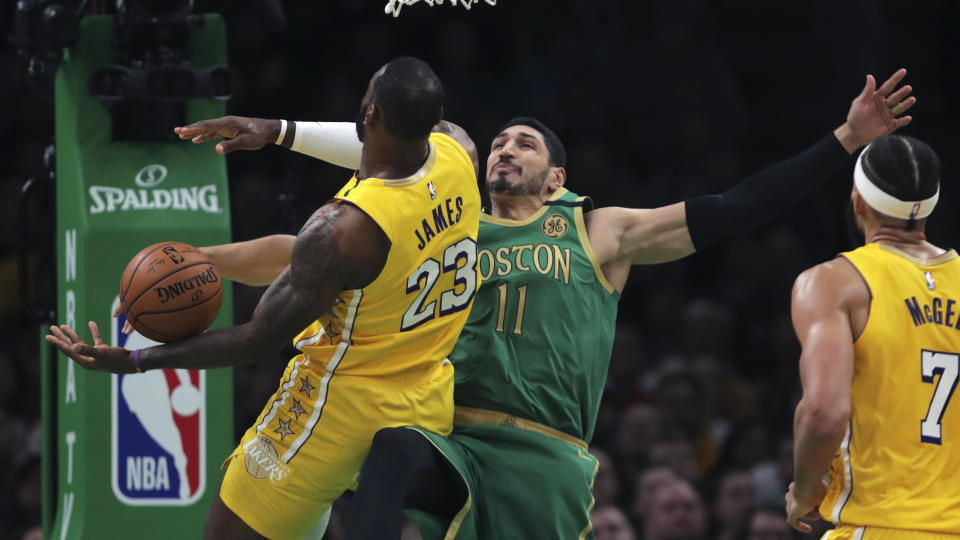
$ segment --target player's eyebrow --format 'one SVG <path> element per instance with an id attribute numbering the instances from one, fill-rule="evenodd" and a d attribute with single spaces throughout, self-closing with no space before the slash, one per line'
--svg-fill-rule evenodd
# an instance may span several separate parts
<path id="1" fill-rule="evenodd" d="M 524 132 L 518 132 L 518 135 L 522 137 L 533 139 L 535 142 L 539 143 L 540 139 L 535 135 L 530 133 Z"/>
<path id="2" fill-rule="evenodd" d="M 518 137 L 533 139 L 534 142 L 540 143 L 540 139 L 534 134 L 526 132 L 520 132 L 516 133 Z M 500 133 L 493 138 L 492 142 L 495 142 L 500 139 L 509 136 L 505 131 Z"/>

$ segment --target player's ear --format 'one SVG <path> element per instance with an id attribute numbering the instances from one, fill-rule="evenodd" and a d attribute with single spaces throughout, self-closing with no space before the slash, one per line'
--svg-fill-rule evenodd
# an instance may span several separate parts
<path id="1" fill-rule="evenodd" d="M 382 115 L 382 113 L 375 103 L 370 102 L 367 106 L 366 112 L 364 114 L 364 125 L 369 126 L 374 125 L 374 121 L 379 121 Z"/>
<path id="2" fill-rule="evenodd" d="M 551 167 L 550 173 L 548 177 L 548 181 L 550 181 L 552 185 L 552 191 L 564 186 L 566 178 L 566 173 L 565 168 L 561 167 Z"/>

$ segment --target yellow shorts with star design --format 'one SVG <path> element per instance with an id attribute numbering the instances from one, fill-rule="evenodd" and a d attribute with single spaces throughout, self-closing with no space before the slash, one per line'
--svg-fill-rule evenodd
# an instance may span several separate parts
<path id="1" fill-rule="evenodd" d="M 346 490 L 355 488 L 357 472 L 369 451 L 373 436 L 381 428 L 408 425 L 416 425 L 445 436 L 451 431 L 453 415 L 453 366 L 446 360 L 421 373 L 404 379 L 364 377 L 328 372 L 300 354 L 289 362 L 280 385 L 253 426 L 247 430 L 238 446 L 224 464 L 227 468 L 219 494 L 226 506 L 258 533 L 272 539 L 301 539 L 325 513 L 331 503 Z"/>
<path id="2" fill-rule="evenodd" d="M 937 533 L 900 529 L 895 529 L 866 526 L 839 525 L 834 529 L 827 531 L 820 540 L 960 540 L 960 535 L 956 534 Z"/>

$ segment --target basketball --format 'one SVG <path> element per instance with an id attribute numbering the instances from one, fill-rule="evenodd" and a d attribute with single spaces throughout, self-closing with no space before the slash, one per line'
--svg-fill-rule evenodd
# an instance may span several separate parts
<path id="1" fill-rule="evenodd" d="M 164 242 L 149 246 L 134 256 L 122 274 L 119 294 L 121 309 L 127 319 L 138 332 L 147 338 L 160 342 L 173 342 L 197 335 L 207 329 L 218 314 L 222 299 L 221 279 L 217 270 L 208 257 L 195 247 L 179 242 Z"/>

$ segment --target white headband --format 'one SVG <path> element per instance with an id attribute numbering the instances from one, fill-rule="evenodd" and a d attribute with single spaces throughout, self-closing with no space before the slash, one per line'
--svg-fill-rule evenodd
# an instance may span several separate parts
<path id="1" fill-rule="evenodd" d="M 855 187 L 870 207 L 887 216 L 906 220 L 926 218 L 931 214 L 938 201 L 940 191 L 938 186 L 937 192 L 929 198 L 918 201 L 903 201 L 881 190 L 863 173 L 862 160 L 869 146 L 869 144 L 860 155 L 856 161 L 854 172 Z"/>

